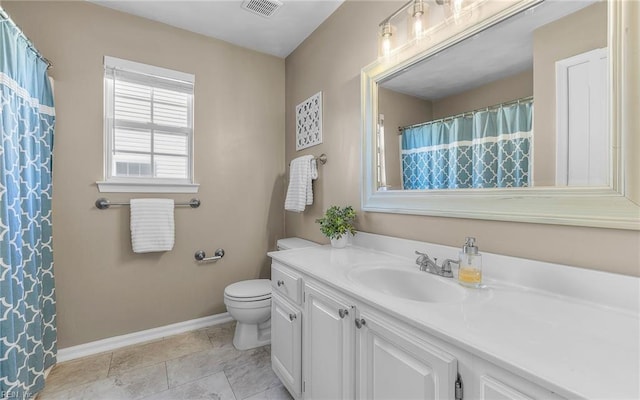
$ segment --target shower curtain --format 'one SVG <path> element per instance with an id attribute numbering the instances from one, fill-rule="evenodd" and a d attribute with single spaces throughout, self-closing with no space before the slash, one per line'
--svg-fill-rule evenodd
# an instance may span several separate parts
<path id="1" fill-rule="evenodd" d="M 53 267 L 51 213 L 52 177 L 52 149 L 55 118 L 51 85 L 47 75 L 48 64 L 37 54 L 31 44 L 0 7 L 0 391 L 2 398 L 15 399 L 31 398 L 44 387 L 44 370 L 55 363 L 56 351 L 56 320 Z"/>
<path id="2" fill-rule="evenodd" d="M 401 156 L 403 189 L 412 189 L 497 188 L 518 187 L 526 187 L 531 185 L 531 155 L 533 99 L 510 105 L 481 111 L 477 111 L 450 119 L 442 120 L 406 128 L 402 132 Z"/>

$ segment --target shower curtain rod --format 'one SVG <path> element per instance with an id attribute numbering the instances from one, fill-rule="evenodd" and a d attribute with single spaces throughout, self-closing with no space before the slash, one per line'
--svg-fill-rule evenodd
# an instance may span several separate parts
<path id="1" fill-rule="evenodd" d="M 478 112 L 491 110 L 494 109 L 514 104 L 518 104 L 526 101 L 533 100 L 533 95 L 525 97 L 502 103 L 478 109 L 447 117 L 431 121 L 410 125 L 402 127 L 398 127 L 399 135 L 401 135 L 405 129 L 413 128 L 422 126 L 434 123 L 444 122 L 444 121 L 461 117 L 468 115 L 472 115 Z"/>
<path id="2" fill-rule="evenodd" d="M 36 55 L 39 58 L 47 64 L 47 69 L 52 68 L 53 64 L 37 50 L 32 41 L 25 35 L 23 31 L 12 19 L 1 6 L 0 8 L 0 17 L 5 20 L 12 24 L 18 31 L 20 36 L 26 41 L 27 47 L 33 51 Z"/>

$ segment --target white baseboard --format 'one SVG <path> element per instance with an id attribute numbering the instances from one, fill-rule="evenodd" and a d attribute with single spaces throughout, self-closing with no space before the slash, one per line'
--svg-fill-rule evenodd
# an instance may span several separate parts
<path id="1" fill-rule="evenodd" d="M 182 333 L 210 326 L 222 324 L 233 320 L 233 318 L 226 312 L 220 314 L 173 324 L 109 338 L 70 347 L 59 349 L 57 355 L 57 361 L 58 363 L 117 349 L 123 347 Z"/>

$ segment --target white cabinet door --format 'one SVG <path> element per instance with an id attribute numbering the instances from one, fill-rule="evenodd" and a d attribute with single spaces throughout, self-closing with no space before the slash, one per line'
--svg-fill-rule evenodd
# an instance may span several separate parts
<path id="1" fill-rule="evenodd" d="M 354 395 L 354 333 L 353 312 L 351 306 L 338 295 L 333 292 L 308 283 L 305 287 L 304 349 L 304 399 L 352 399 Z"/>
<path id="2" fill-rule="evenodd" d="M 455 399 L 455 382 L 457 378 L 457 362 L 454 357 L 411 334 L 397 329 L 397 323 L 370 313 L 360 312 L 359 319 L 365 321 L 357 334 L 358 344 L 358 368 L 359 374 L 357 399 L 387 399 L 391 400 L 410 399 Z"/>
<path id="3" fill-rule="evenodd" d="M 301 368 L 302 360 L 301 356 L 302 336 L 302 312 L 288 304 L 287 301 L 276 293 L 272 294 L 271 331 L 271 357 L 273 370 L 287 388 L 295 398 L 301 398 L 302 384 Z"/>
<path id="4" fill-rule="evenodd" d="M 469 398 L 484 400 L 559 400 L 566 399 L 551 391 L 513 374 L 495 365 L 477 357 L 473 358 L 473 371 L 475 376 L 473 381 L 477 382 L 476 387 L 468 387 L 469 391 Z"/>
<path id="5" fill-rule="evenodd" d="M 533 400 L 532 398 L 501 382 L 486 375 L 480 376 L 480 399 L 485 400 Z"/>
<path id="6" fill-rule="evenodd" d="M 552 392 L 536 386 L 529 382 L 525 382 L 515 385 L 511 382 L 508 384 L 488 375 L 483 375 L 479 377 L 479 394 L 478 398 L 482 400 L 545 400 L 564 399 L 564 398 Z"/>

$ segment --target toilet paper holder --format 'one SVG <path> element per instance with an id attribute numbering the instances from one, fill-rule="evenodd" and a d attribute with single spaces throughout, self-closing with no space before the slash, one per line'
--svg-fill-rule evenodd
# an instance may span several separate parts
<path id="1" fill-rule="evenodd" d="M 220 248 L 216 250 L 213 257 L 206 257 L 206 253 L 202 250 L 197 251 L 194 256 L 196 261 L 202 262 L 215 261 L 216 261 L 224 257 L 225 253 L 226 252 L 222 249 Z"/>

